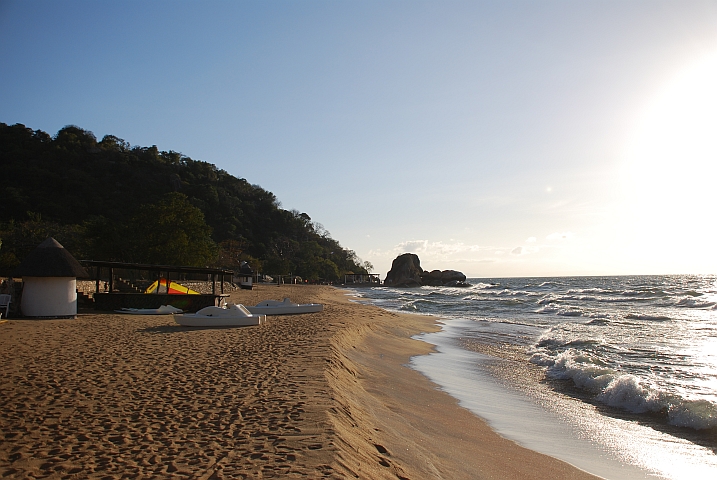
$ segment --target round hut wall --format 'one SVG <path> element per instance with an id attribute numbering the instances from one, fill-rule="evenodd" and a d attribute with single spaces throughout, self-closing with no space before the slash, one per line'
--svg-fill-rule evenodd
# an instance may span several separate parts
<path id="1" fill-rule="evenodd" d="M 28 317 L 48 317 L 77 316 L 77 302 L 76 277 L 23 277 L 23 292 L 21 300 L 21 308 L 24 315 Z"/>

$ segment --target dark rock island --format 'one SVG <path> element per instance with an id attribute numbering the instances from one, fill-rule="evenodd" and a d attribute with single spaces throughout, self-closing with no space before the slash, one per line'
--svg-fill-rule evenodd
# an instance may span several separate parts
<path id="1" fill-rule="evenodd" d="M 420 265 L 420 258 L 416 255 L 411 253 L 407 253 L 399 256 L 393 261 L 391 269 L 387 274 L 384 283 L 385 286 L 400 287 L 441 286 L 469 286 L 465 283 L 466 277 L 463 273 L 453 270 L 442 270 L 424 271 Z"/>

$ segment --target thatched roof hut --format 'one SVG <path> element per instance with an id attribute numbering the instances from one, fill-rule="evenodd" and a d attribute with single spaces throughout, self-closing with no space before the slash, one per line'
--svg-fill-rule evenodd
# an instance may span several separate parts
<path id="1" fill-rule="evenodd" d="M 29 317 L 56 318 L 74 318 L 77 313 L 76 277 L 85 278 L 89 276 L 87 272 L 71 254 L 58 242 L 54 238 L 50 237 L 29 254 L 14 271 L 13 276 L 23 277 L 23 287 L 21 303 L 22 314 Z"/>
<path id="2" fill-rule="evenodd" d="M 20 277 L 62 277 L 86 278 L 90 277 L 83 266 L 58 242 L 54 238 L 49 237 L 31 252 L 20 264 L 13 273 L 13 276 Z"/>

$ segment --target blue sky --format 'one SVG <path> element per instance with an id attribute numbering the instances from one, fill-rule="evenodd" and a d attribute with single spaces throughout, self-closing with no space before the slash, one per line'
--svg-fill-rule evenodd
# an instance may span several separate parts
<path id="1" fill-rule="evenodd" d="M 133 144 L 177 151 L 215 165 L 275 193 L 285 208 L 305 212 L 384 276 L 395 256 L 408 250 L 418 254 L 425 269 L 458 269 L 471 276 L 684 273 L 717 273 L 713 184 L 716 163 L 717 1 L 607 1 L 441 2 L 401 1 L 148 2 L 0 1 L 0 120 L 54 133 L 72 123 L 102 136 L 111 133 Z"/>

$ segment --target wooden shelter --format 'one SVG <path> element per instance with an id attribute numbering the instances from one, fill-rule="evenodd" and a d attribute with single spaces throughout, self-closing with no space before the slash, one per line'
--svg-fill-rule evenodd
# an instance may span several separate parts
<path id="1" fill-rule="evenodd" d="M 344 283 L 345 285 L 360 286 L 376 286 L 381 284 L 380 278 L 380 274 L 356 274 L 351 273 L 345 274 Z"/>
<path id="2" fill-rule="evenodd" d="M 84 260 L 83 264 L 92 270 L 95 283 L 94 303 L 97 310 L 115 310 L 125 308 L 157 308 L 163 305 L 171 305 L 186 311 L 196 311 L 207 306 L 217 305 L 219 299 L 229 295 L 224 293 L 224 277 L 232 278 L 234 271 L 214 268 L 158 265 Z M 172 284 L 172 279 L 176 280 L 189 276 L 211 279 L 212 293 L 187 294 L 174 292 L 167 287 Z M 157 282 L 157 288 L 150 293 L 145 293 L 145 288 L 136 288 L 142 281 Z M 221 284 L 217 292 L 217 280 Z M 105 282 L 107 286 L 106 292 L 104 286 Z M 127 278 L 120 275 L 131 277 Z"/>

